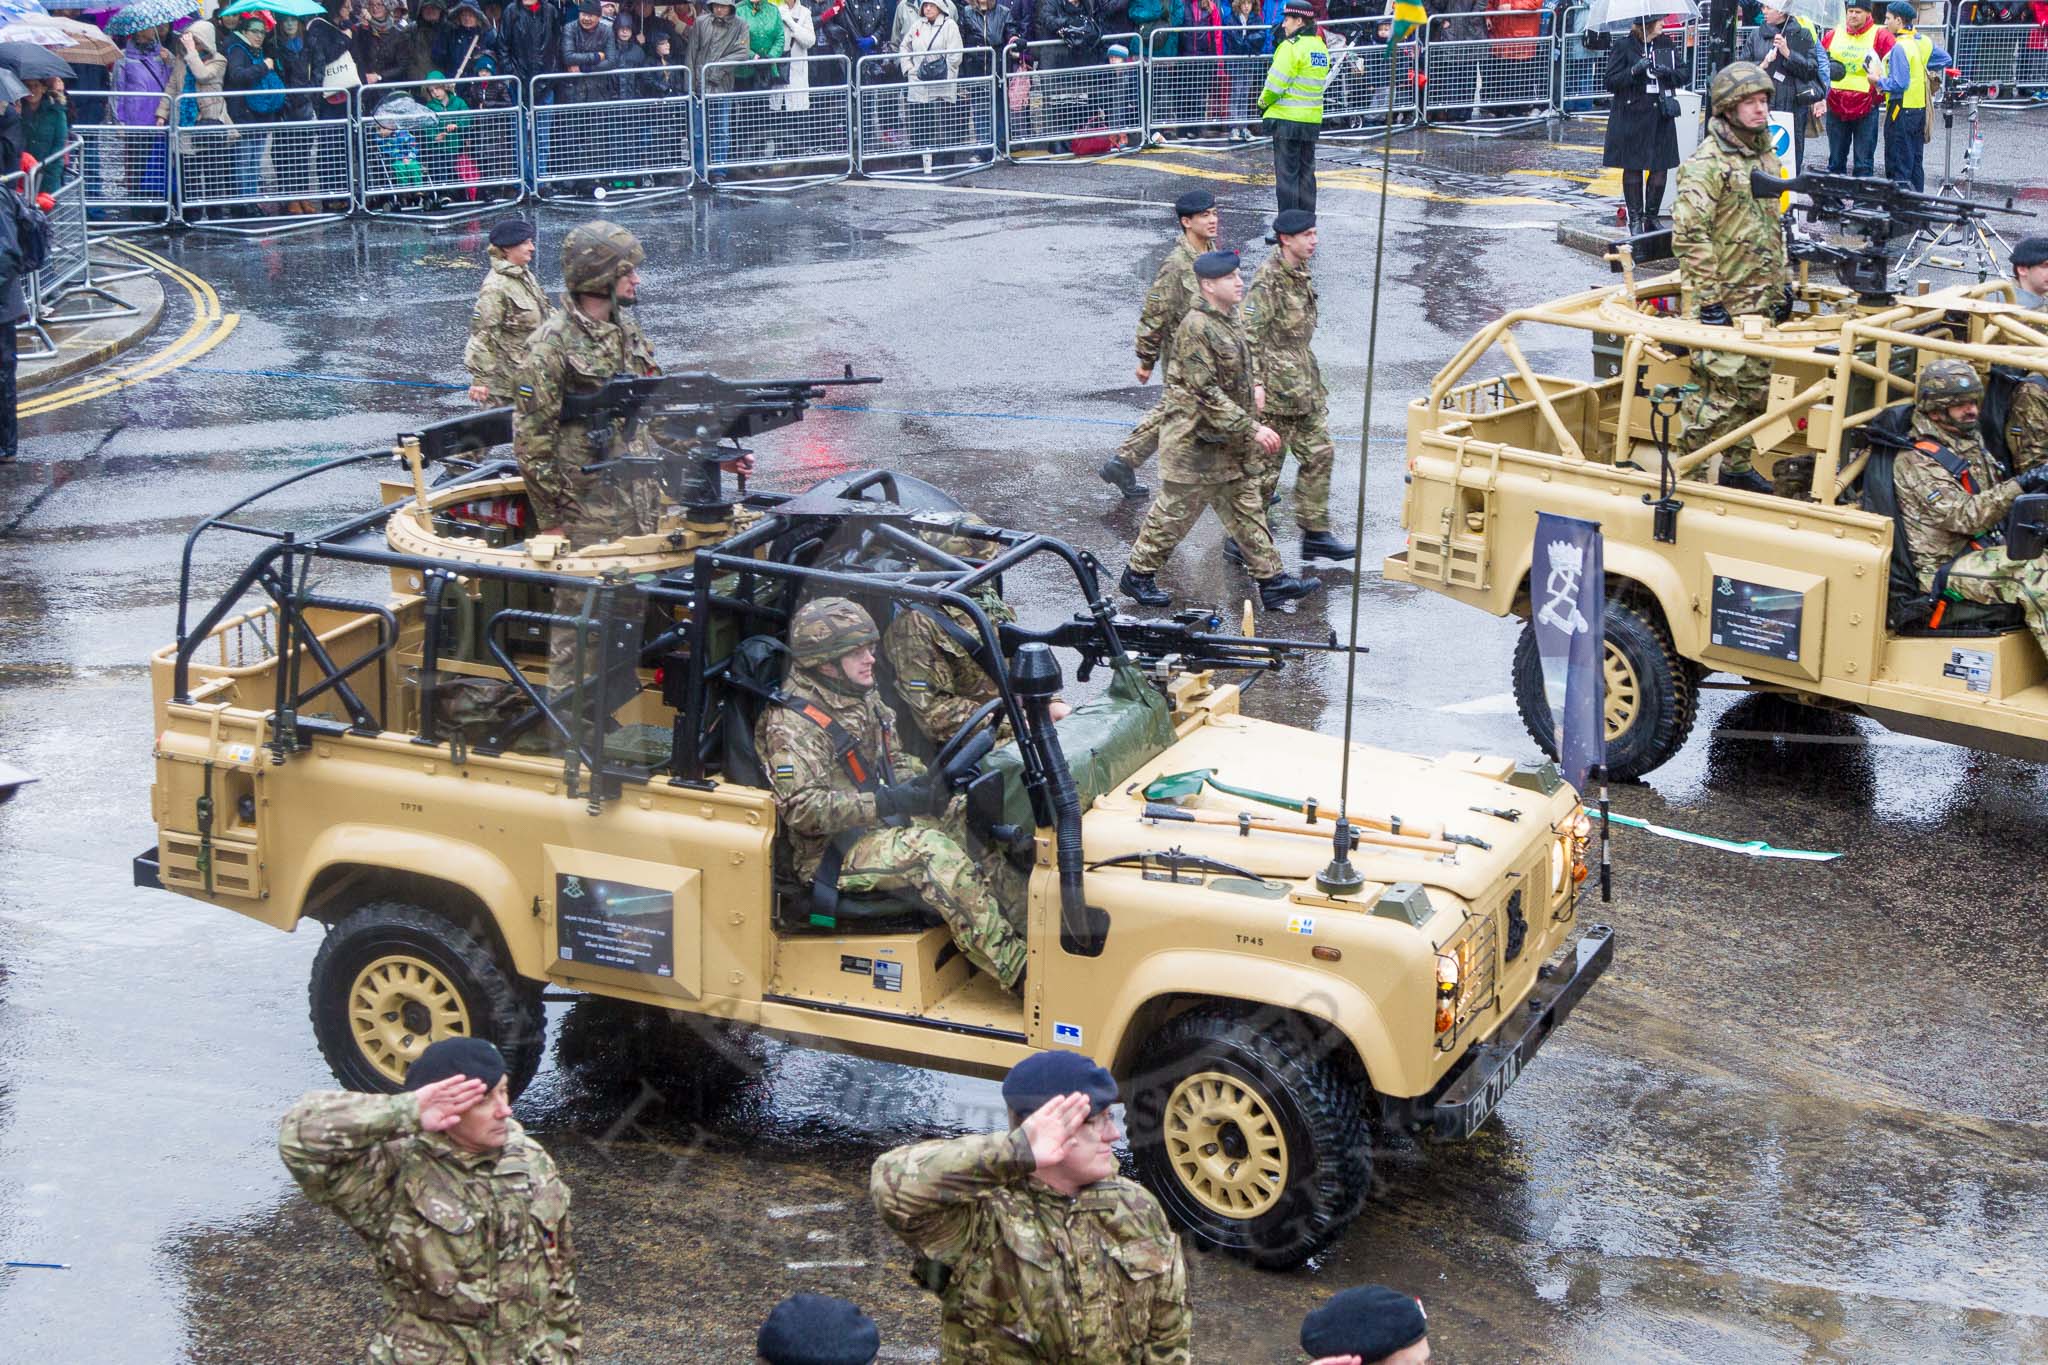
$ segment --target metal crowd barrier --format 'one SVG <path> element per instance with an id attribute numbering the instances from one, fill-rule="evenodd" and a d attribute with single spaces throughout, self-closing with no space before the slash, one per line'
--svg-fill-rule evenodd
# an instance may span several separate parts
<path id="1" fill-rule="evenodd" d="M 1262 38 L 1270 47 L 1271 30 L 1265 26 L 1168 28 L 1163 26 L 1148 33 L 1145 69 L 1148 131 L 1193 131 L 1190 141 L 1217 141 L 1244 135 L 1262 124 L 1257 101 L 1272 61 L 1270 50 L 1230 51 L 1233 42 L 1254 49 Z M 1176 49 L 1166 55 L 1160 50 L 1167 45 Z"/>
<path id="2" fill-rule="evenodd" d="M 28 356 L 52 355 L 57 348 L 48 326 L 130 315 L 140 311 L 94 282 L 87 203 L 88 181 L 74 171 L 83 164 L 84 140 L 74 137 L 61 156 L 43 164 L 45 171 L 60 167 L 68 178 L 49 191 L 53 204 L 46 214 L 49 242 L 46 262 L 22 282 L 28 315 L 16 328 L 28 332 L 32 341 Z M 14 190 L 34 192 L 19 171 L 0 181 Z"/>
<path id="3" fill-rule="evenodd" d="M 1324 26 L 1325 40 L 1331 51 L 1331 75 L 1325 90 L 1323 137 L 1328 138 L 1383 131 L 1390 114 L 1397 127 L 1413 122 L 1418 116 L 1422 86 L 1417 83 L 1421 43 L 1410 37 L 1391 53 L 1383 31 L 1384 19 L 1370 18 L 1335 21 Z"/>
<path id="4" fill-rule="evenodd" d="M 699 177 L 709 186 L 740 184 L 748 188 L 778 190 L 847 179 L 855 170 L 854 100 L 850 66 L 843 56 L 837 54 L 769 62 L 754 60 L 713 63 L 704 67 L 704 90 L 699 99 Z M 786 87 L 788 69 L 797 66 L 804 68 L 809 80 L 803 93 Z M 708 88 L 724 82 L 713 73 L 732 71 L 736 85 L 729 91 Z M 783 67 L 780 78 L 761 69 Z"/>
<path id="5" fill-rule="evenodd" d="M 1998 98 L 1983 103 L 2006 108 L 2029 107 L 2036 103 L 2031 92 L 2048 89 L 2048 24 L 2006 24 L 1986 25 L 1958 24 L 1947 47 L 1965 81 L 1998 85 Z"/>
<path id="6" fill-rule="evenodd" d="M 515 76 L 486 76 L 430 82 L 382 82 L 358 87 L 352 94 L 354 114 L 348 122 L 354 140 L 358 202 L 369 215 L 444 222 L 467 217 L 494 204 L 518 202 L 526 194 L 525 107 L 521 82 Z M 458 112 L 425 109 L 427 92 L 444 89 L 469 107 Z"/>
<path id="7" fill-rule="evenodd" d="M 1054 66 L 1047 64 L 1066 44 L 1055 41 L 1029 44 L 1023 64 L 1011 65 L 1019 49 L 1007 48 L 1003 55 L 1003 99 L 1007 118 L 1002 143 L 1005 156 L 1015 159 L 1020 148 L 1037 147 L 1047 160 L 1092 160 L 1124 150 L 1127 144 L 1142 144 L 1146 134 L 1144 68 L 1142 62 L 1104 60 L 1086 65 Z M 1104 49 L 1114 42 L 1135 42 L 1135 34 L 1105 35 Z M 1100 145 L 1088 151 L 1075 151 L 1074 142 Z"/>
<path id="8" fill-rule="evenodd" d="M 1594 115 L 1605 116 L 1613 98 L 1605 86 L 1606 51 L 1588 48 L 1584 42 L 1588 6 L 1579 4 L 1562 11 L 1554 38 L 1559 72 L 1555 105 L 1564 116 Z"/>
<path id="9" fill-rule="evenodd" d="M 914 72 L 927 55 L 920 52 L 864 56 L 856 63 L 856 97 L 859 115 L 856 167 L 861 175 L 884 178 L 956 178 L 994 162 L 997 80 L 993 72 L 994 50 L 982 47 L 934 52 L 928 55 L 948 59 L 949 78 L 930 82 L 918 80 Z M 978 63 L 988 74 L 961 76 L 957 72 Z M 789 91 L 791 101 L 801 97 L 802 92 Z M 900 82 L 888 78 L 898 72 L 905 78 Z"/>
<path id="10" fill-rule="evenodd" d="M 327 91 L 309 87 L 269 91 L 235 91 L 215 95 L 181 94 L 174 100 L 170 149 L 171 216 L 180 223 L 236 233 L 264 233 L 316 224 L 345 216 L 354 206 L 354 177 L 350 170 L 349 122 L 317 117 Z M 314 204 L 312 213 L 291 213 L 288 206 Z M 225 111 L 226 122 L 203 115 Z"/>
<path id="11" fill-rule="evenodd" d="M 695 183 L 691 78 L 687 66 L 642 67 L 625 72 L 542 75 L 530 81 L 529 101 L 533 189 L 542 197 L 579 199 L 594 203 L 621 198 L 642 200 L 684 192 Z"/>
<path id="12" fill-rule="evenodd" d="M 111 124 L 74 124 L 72 130 L 90 152 L 82 169 L 86 199 L 97 232 L 137 231 L 165 226 L 172 220 L 173 210 L 170 192 L 170 132 L 166 127 Z"/>
<path id="13" fill-rule="evenodd" d="M 1425 122 L 1431 113 L 1447 113 L 1483 122 L 1525 122 L 1547 117 L 1552 105 L 1554 43 L 1546 36 L 1496 37 L 1487 34 L 1487 22 L 1495 19 L 1541 20 L 1541 11 L 1508 10 L 1434 16 L 1429 21 L 1424 53 L 1426 80 L 1422 96 Z"/>

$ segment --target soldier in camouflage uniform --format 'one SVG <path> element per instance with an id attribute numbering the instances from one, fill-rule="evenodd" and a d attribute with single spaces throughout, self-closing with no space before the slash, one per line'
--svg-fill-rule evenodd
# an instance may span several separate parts
<path id="1" fill-rule="evenodd" d="M 2048 462 L 2048 375 L 2038 371 L 2024 374 L 2013 385 L 2008 399 L 2003 438 L 2011 470 L 2016 474 Z"/>
<path id="2" fill-rule="evenodd" d="M 368 1365 L 569 1365 L 580 1357 L 582 1337 L 569 1219 L 570 1196 L 547 1153 L 509 1117 L 504 1060 L 491 1043 L 450 1037 L 427 1047 L 408 1069 L 406 1094 L 322 1092 L 307 1095 L 283 1118 L 278 1142 L 282 1161 L 311 1200 L 336 1212 L 371 1248 L 384 1290 L 386 1312 L 364 1355 Z"/>
<path id="3" fill-rule="evenodd" d="M 518 372 L 526 359 L 529 337 L 552 314 L 552 306 L 530 264 L 536 250 L 532 225 L 510 217 L 492 226 L 488 252 L 489 270 L 474 306 L 463 361 L 472 381 L 467 395 L 479 405 L 502 406 L 513 402 Z"/>
<path id="4" fill-rule="evenodd" d="M 2002 482 L 1978 429 L 1983 383 L 1967 361 L 1945 357 L 1928 363 L 1919 377 L 1911 429 L 1912 446 L 1898 454 L 1894 467 L 1896 498 L 1912 562 L 1922 589 L 1938 596 L 1981 603 L 2018 603 L 2043 652 L 2048 654 L 2048 557 L 2027 561 L 2010 560 L 2002 545 L 2002 521 L 2020 494 L 2048 490 L 2048 467 L 2039 466 Z"/>
<path id="5" fill-rule="evenodd" d="M 1194 258 L 1213 249 L 1219 226 L 1214 196 L 1208 190 L 1194 190 L 1181 195 L 1174 205 L 1180 236 L 1160 266 L 1145 297 L 1136 338 L 1138 365 L 1135 376 L 1141 385 L 1149 383 L 1157 363 L 1170 360 L 1173 339 L 1179 325 L 1199 296 L 1192 270 Z M 1118 487 L 1128 501 L 1144 497 L 1150 490 L 1136 482 L 1135 471 L 1156 448 L 1165 413 L 1163 401 L 1152 408 L 1120 446 L 1116 455 L 1099 469 L 1100 477 Z"/>
<path id="6" fill-rule="evenodd" d="M 1703 323 L 1729 327 L 1742 314 L 1767 313 L 1780 322 L 1790 316 L 1792 286 L 1776 200 L 1751 193 L 1750 172 L 1780 175 L 1768 121 L 1774 83 L 1756 63 L 1735 62 L 1715 74 L 1708 91 L 1714 116 L 1697 149 L 1679 169 L 1672 221 L 1672 241 L 1684 289 Z M 1679 422 L 1683 450 L 1696 450 L 1764 413 L 1771 366 L 1766 358 L 1699 349 L 1692 360 L 1696 391 L 1682 405 Z M 1759 492 L 1773 492 L 1772 484 L 1751 468 L 1755 443 L 1746 437 L 1723 452 L 1720 483 Z M 1704 463 L 1690 477 L 1705 479 Z"/>
<path id="7" fill-rule="evenodd" d="M 600 449 L 582 423 L 563 421 L 561 409 L 564 394 L 593 391 L 617 374 L 648 375 L 659 373 L 650 345 L 631 312 L 644 252 L 632 233 L 606 220 L 597 220 L 573 228 L 562 244 L 566 307 L 548 318 L 532 336 L 514 397 L 514 446 L 539 534 L 562 534 L 575 548 L 656 530 L 662 502 L 657 481 L 635 470 L 592 475 L 580 472 L 585 465 L 626 456 L 651 456 L 653 447 L 643 426 L 629 448 Z"/>
<path id="8" fill-rule="evenodd" d="M 796 663 L 777 703 L 765 709 L 756 727 L 757 753 L 771 786 L 797 878 L 810 883 L 830 857 L 837 860 L 836 886 L 843 892 L 909 891 L 943 918 L 965 956 L 1009 989 L 1020 989 L 1027 961 L 1022 880 L 999 851 L 990 850 L 979 866 L 968 854 L 960 816 L 941 778 L 899 747 L 891 714 L 874 685 L 874 647 L 880 637 L 868 612 L 848 599 L 827 597 L 805 604 L 792 618 L 789 645 Z"/>
<path id="9" fill-rule="evenodd" d="M 1351 560 L 1357 548 L 1331 535 L 1328 505 L 1334 446 L 1327 427 L 1327 394 L 1311 344 L 1318 319 L 1318 296 L 1309 265 L 1318 244 L 1315 217 L 1307 210 L 1291 209 L 1276 216 L 1273 232 L 1279 248 L 1260 265 L 1247 294 L 1244 308 L 1246 332 L 1252 348 L 1255 392 L 1264 391 L 1263 419 L 1282 437 L 1283 449 L 1261 461 L 1262 498 L 1272 504 L 1286 455 L 1291 449 L 1298 464 L 1295 511 L 1303 559 Z"/>
<path id="10" fill-rule="evenodd" d="M 1011 1131 L 915 1144 L 884 1153 L 871 1170 L 871 1195 L 883 1220 L 918 1253 L 920 1278 L 939 1289 L 942 1365 L 1030 1365 L 1037 1362 L 1087 1362 L 1091 1365 L 1183 1365 L 1190 1360 L 1191 1323 L 1181 1249 L 1155 1198 L 1139 1184 L 1120 1177 L 1112 1146 L 1121 1136 L 1109 1108 L 1116 1100 L 1116 1083 L 1107 1071 L 1077 1052 L 1036 1053 L 1014 1067 L 1002 1086 Z"/>
<path id="11" fill-rule="evenodd" d="M 1198 257 L 1194 267 L 1201 298 L 1178 328 L 1167 373 L 1160 443 L 1163 486 L 1147 511 L 1119 584 L 1123 593 L 1146 606 L 1165 606 L 1172 600 L 1153 577 L 1207 507 L 1214 507 L 1230 536 L 1241 545 L 1246 568 L 1258 580 L 1264 607 L 1276 608 L 1321 589 L 1321 581 L 1288 575 L 1267 531 L 1263 487 L 1256 473 L 1261 461 L 1280 450 L 1280 435 L 1256 418 L 1250 350 L 1236 312 L 1244 291 L 1235 252 L 1217 251 Z"/>

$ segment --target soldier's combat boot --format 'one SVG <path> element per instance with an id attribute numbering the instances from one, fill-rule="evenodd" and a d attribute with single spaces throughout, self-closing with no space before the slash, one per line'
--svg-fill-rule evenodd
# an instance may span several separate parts
<path id="1" fill-rule="evenodd" d="M 1139 500 L 1149 495 L 1150 488 L 1137 482 L 1133 468 L 1120 460 L 1112 458 L 1104 463 L 1098 471 L 1100 478 L 1117 487 L 1125 500 Z"/>
<path id="2" fill-rule="evenodd" d="M 1222 545 L 1222 553 L 1225 558 L 1242 567 L 1245 561 L 1242 549 L 1238 542 L 1232 537 L 1226 537 Z"/>
<path id="3" fill-rule="evenodd" d="M 1172 596 L 1157 585 L 1154 575 L 1137 573 L 1126 567 L 1121 576 L 1119 586 L 1123 594 L 1143 605 L 1151 607 L 1163 607 L 1171 604 Z"/>
<path id="4" fill-rule="evenodd" d="M 1328 530 L 1304 530 L 1301 539 L 1301 555 L 1304 560 L 1322 560 L 1345 561 L 1355 559 L 1358 548 L 1353 544 L 1339 540 Z"/>
<path id="5" fill-rule="evenodd" d="M 1774 484 L 1760 475 L 1753 469 L 1745 469 L 1737 471 L 1724 468 L 1719 477 L 1720 486 L 1742 490 L 1767 494 L 1774 494 L 1776 489 Z"/>
<path id="6" fill-rule="evenodd" d="M 1296 577 L 1283 571 L 1271 578 L 1259 581 L 1261 604 L 1267 610 L 1292 610 L 1292 603 L 1322 590 L 1324 585 L 1320 579 Z"/>

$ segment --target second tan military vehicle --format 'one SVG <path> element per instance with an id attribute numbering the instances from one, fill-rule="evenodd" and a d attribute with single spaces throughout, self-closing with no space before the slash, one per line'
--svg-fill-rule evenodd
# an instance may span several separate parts
<path id="1" fill-rule="evenodd" d="M 695 501 L 653 534 L 577 551 L 530 530 L 517 467 L 486 456 L 508 433 L 480 417 L 407 439 L 408 476 L 385 482 L 385 504 L 315 534 L 265 539 L 244 572 L 153 658 L 158 843 L 137 860 L 137 879 L 289 931 L 311 922 L 322 936 L 309 987 L 313 1034 L 339 1080 L 359 1090 L 393 1090 L 429 1041 L 462 1033 L 494 1039 L 523 1087 L 543 1059 L 543 987 L 597 995 L 689 1028 L 738 1028 L 913 1065 L 995 1077 L 1035 1049 L 1069 1047 L 1098 1057 L 1121 1078 L 1138 1169 L 1191 1237 L 1272 1267 L 1297 1264 L 1338 1235 L 1366 1203 L 1374 1127 L 1453 1139 L 1470 1136 L 1612 958 L 1612 932 L 1576 922 L 1589 824 L 1555 770 L 1472 753 L 1423 758 L 1359 748 L 1354 885 L 1330 884 L 1339 741 L 1241 714 L 1235 670 L 1277 666 L 1302 646 L 1220 633 L 1220 621 L 1139 622 L 1115 614 L 1090 556 L 1032 532 L 987 527 L 987 562 L 966 563 L 936 548 L 920 513 L 956 509 L 938 490 L 886 471 L 843 477 L 801 494 Z M 970 609 L 998 696 L 930 759 L 960 790 L 970 831 L 1028 871 L 1028 973 L 1021 995 L 974 971 L 926 906 L 795 882 L 753 742 L 755 720 L 775 701 L 789 614 L 819 592 L 855 596 L 876 614 L 946 602 Z M 990 626 L 969 595 L 975 586 L 1047 561 L 1070 581 L 1078 616 L 1045 630 Z M 1114 675 L 1107 692 L 1051 723 L 1061 656 Z M 548 635 L 563 627 L 582 636 L 586 664 L 572 693 L 548 692 Z M 1024 742 L 990 750 L 989 729 L 1001 718 Z M 250 531 L 242 510 L 209 534 Z"/>

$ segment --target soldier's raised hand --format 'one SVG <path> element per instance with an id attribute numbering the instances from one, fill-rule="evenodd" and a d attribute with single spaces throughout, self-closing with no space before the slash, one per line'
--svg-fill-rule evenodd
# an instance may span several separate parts
<path id="1" fill-rule="evenodd" d="M 481 1080 L 458 1075 L 420 1087 L 415 1093 L 421 1126 L 426 1132 L 444 1132 L 454 1127 L 465 1113 L 485 1098 L 490 1089 Z"/>
<path id="2" fill-rule="evenodd" d="M 1036 1166 L 1042 1168 L 1058 1165 L 1067 1155 L 1075 1138 L 1091 1116 L 1092 1104 L 1086 1093 L 1074 1092 L 1049 1100 L 1026 1118 L 1021 1126 L 1030 1144 Z"/>

